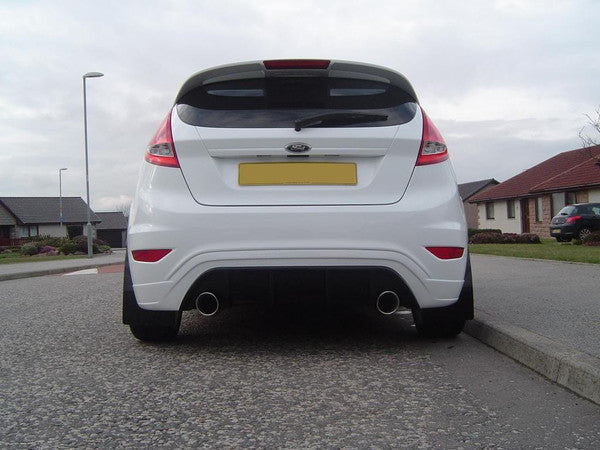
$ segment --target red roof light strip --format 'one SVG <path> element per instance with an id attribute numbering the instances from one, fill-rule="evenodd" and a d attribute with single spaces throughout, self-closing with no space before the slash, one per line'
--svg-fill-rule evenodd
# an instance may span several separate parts
<path id="1" fill-rule="evenodd" d="M 327 69 L 330 64 L 330 60 L 306 59 L 296 59 L 292 60 L 266 60 L 262 62 L 267 70 L 303 69 Z"/>

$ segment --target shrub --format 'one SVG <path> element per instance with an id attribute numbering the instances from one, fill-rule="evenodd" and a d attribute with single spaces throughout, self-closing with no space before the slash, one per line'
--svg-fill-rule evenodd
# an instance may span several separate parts
<path id="1" fill-rule="evenodd" d="M 481 232 L 475 234 L 470 238 L 469 243 L 474 244 L 497 243 L 502 243 L 502 235 L 498 233 Z"/>
<path id="2" fill-rule="evenodd" d="M 482 232 L 484 233 L 476 233 L 470 238 L 469 243 L 474 244 L 528 244 L 541 243 L 539 236 L 535 234 L 526 233 L 522 234 L 510 233 Z"/>
<path id="3" fill-rule="evenodd" d="M 93 243 L 98 245 L 99 246 L 108 246 L 110 249 L 109 243 L 101 239 L 97 238 L 95 238 L 94 240 L 93 238 Z"/>
<path id="4" fill-rule="evenodd" d="M 59 237 L 55 237 L 47 235 L 40 235 L 38 236 L 34 236 L 28 237 L 26 238 L 28 242 L 34 242 L 42 245 L 46 245 L 57 246 L 52 244 L 59 244 L 65 238 Z"/>
<path id="5" fill-rule="evenodd" d="M 38 242 L 44 246 L 48 246 L 56 248 L 63 244 L 68 239 L 63 237 L 52 237 L 48 236 Z"/>
<path id="6" fill-rule="evenodd" d="M 83 235 L 80 235 L 73 238 L 72 240 L 78 247 L 78 251 L 85 253 L 87 253 L 87 236 Z M 92 244 L 92 249 L 93 253 L 99 253 L 101 252 L 99 248 L 100 245 L 107 245 L 107 243 L 100 239 L 93 239 Z"/>
<path id="7" fill-rule="evenodd" d="M 108 245 L 98 245 L 99 252 L 104 253 L 111 253 L 111 247 Z"/>
<path id="8" fill-rule="evenodd" d="M 477 234 L 484 233 L 495 233 L 500 234 L 503 232 L 499 229 L 481 229 L 469 228 L 468 230 L 468 234 L 469 238 Z"/>
<path id="9" fill-rule="evenodd" d="M 77 244 L 71 241 L 65 241 L 62 245 L 58 247 L 58 251 L 66 255 L 76 253 L 79 249 L 79 248 Z"/>
<path id="10" fill-rule="evenodd" d="M 591 233 L 583 239 L 582 244 L 588 246 L 600 246 L 600 231 L 596 231 Z"/>
<path id="11" fill-rule="evenodd" d="M 22 245 L 19 251 L 21 255 L 29 255 L 29 256 L 38 254 L 40 250 L 40 248 L 36 242 L 29 242 Z"/>
<path id="12" fill-rule="evenodd" d="M 519 243 L 523 243 L 540 244 L 541 242 L 540 238 L 538 235 L 531 233 L 524 233 L 518 236 L 520 241 Z"/>
<path id="13" fill-rule="evenodd" d="M 44 246 L 40 248 L 39 253 L 42 254 L 53 252 L 57 251 L 56 250 L 56 247 L 51 246 L 47 245 L 44 245 Z"/>

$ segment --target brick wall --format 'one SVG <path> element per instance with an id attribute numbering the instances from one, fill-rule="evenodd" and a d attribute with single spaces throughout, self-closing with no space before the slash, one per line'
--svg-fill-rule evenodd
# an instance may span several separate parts
<path id="1" fill-rule="evenodd" d="M 540 222 L 536 221 L 535 207 L 536 197 L 528 198 L 530 228 L 530 232 L 546 238 L 550 238 L 549 227 L 551 220 L 551 195 L 544 195 L 542 198 L 542 221 Z"/>
<path id="2" fill-rule="evenodd" d="M 471 204 L 466 201 L 463 202 L 467 223 L 468 228 L 478 228 L 479 221 L 478 212 L 479 209 L 477 204 Z"/>

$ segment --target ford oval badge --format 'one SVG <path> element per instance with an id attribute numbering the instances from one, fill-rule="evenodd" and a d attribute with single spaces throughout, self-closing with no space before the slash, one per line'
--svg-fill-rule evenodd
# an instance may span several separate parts
<path id="1" fill-rule="evenodd" d="M 286 150 L 293 153 L 303 153 L 309 151 L 312 147 L 304 143 L 291 143 L 285 147 L 285 151 Z"/>

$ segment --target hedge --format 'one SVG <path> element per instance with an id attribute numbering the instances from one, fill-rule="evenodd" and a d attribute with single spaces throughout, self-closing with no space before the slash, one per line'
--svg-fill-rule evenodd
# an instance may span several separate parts
<path id="1" fill-rule="evenodd" d="M 522 234 L 510 233 L 482 232 L 474 235 L 470 238 L 469 243 L 474 244 L 537 244 L 541 243 L 539 236 L 535 234 L 527 233 Z"/>
<path id="2" fill-rule="evenodd" d="M 484 233 L 491 233 L 502 234 L 502 231 L 499 229 L 481 229 L 469 228 L 468 231 L 468 237 L 470 238 L 475 235 L 477 234 Z"/>
<path id="3" fill-rule="evenodd" d="M 600 231 L 596 231 L 591 233 L 583 239 L 582 244 L 588 246 L 600 246 Z"/>

